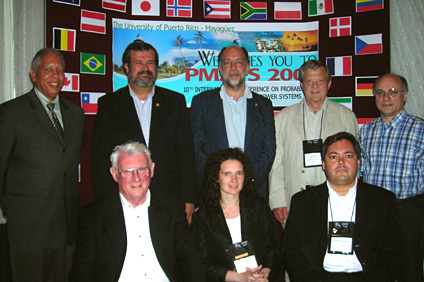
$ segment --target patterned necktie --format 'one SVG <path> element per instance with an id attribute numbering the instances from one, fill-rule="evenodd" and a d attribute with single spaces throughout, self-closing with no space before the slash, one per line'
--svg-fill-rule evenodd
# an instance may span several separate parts
<path id="1" fill-rule="evenodd" d="M 64 133 L 61 125 L 56 114 L 55 115 L 54 110 L 55 104 L 51 103 L 50 102 L 47 106 L 49 110 L 49 114 L 48 112 L 49 117 L 52 122 L 55 129 L 62 143 L 63 143 L 64 135 Z"/>

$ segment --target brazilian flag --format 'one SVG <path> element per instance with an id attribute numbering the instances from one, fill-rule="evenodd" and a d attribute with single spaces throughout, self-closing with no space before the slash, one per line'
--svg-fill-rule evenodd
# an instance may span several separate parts
<path id="1" fill-rule="evenodd" d="M 97 54 L 85 53 L 81 53 L 81 73 L 97 74 L 101 74 L 104 75 L 105 73 L 105 55 Z"/>

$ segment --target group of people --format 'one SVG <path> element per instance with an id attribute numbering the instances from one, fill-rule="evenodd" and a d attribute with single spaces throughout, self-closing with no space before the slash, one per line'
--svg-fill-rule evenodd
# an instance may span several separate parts
<path id="1" fill-rule="evenodd" d="M 189 115 L 183 95 L 155 85 L 159 58 L 156 48 L 145 42 L 137 40 L 128 45 L 122 57 L 123 69 L 128 78 L 128 86 L 100 98 L 92 136 L 91 167 L 94 201 L 80 210 L 77 189 L 77 170 L 83 142 L 84 118 L 81 108 L 58 95 L 64 83 L 65 62 L 60 52 L 50 48 L 41 49 L 33 59 L 30 75 L 34 87 L 30 92 L 0 106 L 0 145 L 3 149 L 0 159 L 0 208 L 7 221 L 8 252 L 14 281 L 261 281 L 280 281 L 284 275 L 281 270 L 283 265 L 287 272 L 286 281 L 423 281 L 422 245 L 424 212 L 424 121 L 407 114 L 404 108 L 408 93 L 407 81 L 396 74 L 384 74 L 375 81 L 373 91 L 381 116 L 365 125 L 359 131 L 355 114 L 347 108 L 326 99 L 332 83 L 329 67 L 317 60 L 306 61 L 300 68 L 298 77 L 305 97 L 298 104 L 285 108 L 274 117 L 271 100 L 249 90 L 245 80 L 249 70 L 249 54 L 242 46 L 224 47 L 218 55 L 218 66 L 222 81 L 222 87 L 194 96 Z M 280 244 L 273 219 L 285 226 Z M 266 199 L 268 179 L 269 203 Z"/>

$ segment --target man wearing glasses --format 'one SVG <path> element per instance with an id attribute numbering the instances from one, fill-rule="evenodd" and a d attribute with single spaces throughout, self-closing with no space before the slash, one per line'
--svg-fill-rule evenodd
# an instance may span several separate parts
<path id="1" fill-rule="evenodd" d="M 150 191 L 149 186 L 154 173 L 155 166 L 150 157 L 151 153 L 143 143 L 131 142 L 115 147 L 110 158 L 112 165 L 110 171 L 114 180 L 118 183 L 120 193 L 113 193 L 96 200 L 84 208 L 81 213 L 80 229 L 70 281 L 152 281 L 165 282 L 169 281 L 184 282 L 193 282 L 204 281 L 201 264 L 193 245 L 192 235 L 187 224 L 183 202 L 179 202 L 155 189 Z"/>
<path id="2" fill-rule="evenodd" d="M 401 216 L 401 221 L 405 245 L 405 256 L 404 260 L 406 269 L 405 277 L 401 281 L 410 281 L 419 282 L 423 281 L 423 263 L 421 247 L 424 215 L 424 142 L 424 123 L 422 119 L 407 114 L 404 107 L 408 94 L 408 88 L 407 81 L 401 76 L 389 73 L 377 78 L 373 86 L 376 105 L 381 114 L 380 118 L 373 120 L 362 127 L 358 136 L 363 151 L 361 163 L 361 171 L 364 181 L 384 188 L 396 194 Z"/>

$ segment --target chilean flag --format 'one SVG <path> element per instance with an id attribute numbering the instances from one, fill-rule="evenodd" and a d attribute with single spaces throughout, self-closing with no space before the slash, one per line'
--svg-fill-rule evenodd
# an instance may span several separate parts
<path id="1" fill-rule="evenodd" d="M 82 92 L 81 95 L 81 106 L 83 109 L 85 114 L 97 114 L 97 110 L 98 106 L 97 104 L 98 98 L 106 94 L 104 93 L 95 93 L 91 92 L 91 93 L 86 92 Z"/>

